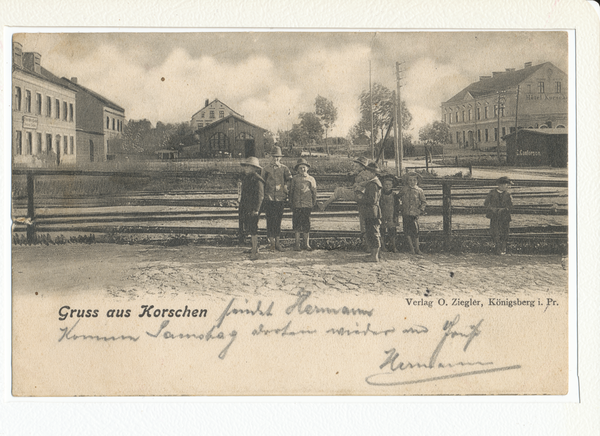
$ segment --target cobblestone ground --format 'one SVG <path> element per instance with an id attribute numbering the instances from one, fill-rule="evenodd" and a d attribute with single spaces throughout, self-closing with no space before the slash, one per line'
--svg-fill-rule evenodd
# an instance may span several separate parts
<path id="1" fill-rule="evenodd" d="M 384 261 L 377 263 L 364 262 L 365 254 L 361 252 L 316 250 L 312 252 L 294 252 L 274 253 L 262 250 L 259 261 L 250 261 L 242 248 L 225 248 L 190 246 L 169 248 L 154 246 L 131 246 L 107 244 L 13 247 L 13 294 L 37 291 L 74 294 L 80 291 L 95 291 L 122 301 L 183 296 L 192 300 L 209 296 L 227 301 L 231 296 L 244 297 L 267 295 L 277 292 L 293 293 L 301 289 L 318 293 L 356 295 L 368 292 L 372 295 L 441 296 L 466 296 L 471 295 L 508 297 L 517 294 L 538 295 L 566 293 L 568 277 L 566 260 L 556 255 L 513 255 L 499 256 L 476 254 L 455 255 L 443 254 L 427 254 L 422 257 L 387 253 Z"/>

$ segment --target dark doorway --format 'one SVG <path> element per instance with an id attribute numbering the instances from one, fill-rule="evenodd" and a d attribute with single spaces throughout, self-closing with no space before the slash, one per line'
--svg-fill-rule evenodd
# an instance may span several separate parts
<path id="1" fill-rule="evenodd" d="M 245 157 L 256 157 L 256 152 L 255 143 L 254 139 L 245 139 L 244 142 Z"/>

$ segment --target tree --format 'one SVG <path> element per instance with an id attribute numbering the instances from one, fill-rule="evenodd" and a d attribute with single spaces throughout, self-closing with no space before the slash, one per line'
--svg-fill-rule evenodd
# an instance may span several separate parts
<path id="1" fill-rule="evenodd" d="M 375 83 L 372 87 L 373 123 L 373 132 L 371 132 L 371 91 L 363 90 L 359 97 L 360 101 L 360 111 L 361 117 L 354 129 L 354 133 L 357 137 L 364 135 L 369 138 L 373 137 L 373 143 L 375 144 L 383 138 L 390 124 L 393 114 L 395 93 L 379 83 Z M 403 130 L 408 130 L 412 121 L 412 116 L 407 108 L 406 103 L 402 101 L 401 124 Z"/>
<path id="2" fill-rule="evenodd" d="M 318 95 L 315 101 L 316 115 L 319 119 L 325 129 L 325 139 L 326 151 L 328 155 L 329 153 L 327 142 L 327 134 L 330 127 L 332 127 L 337 119 L 337 108 L 334 106 L 332 101 L 322 96 Z"/>
<path id="3" fill-rule="evenodd" d="M 141 120 L 129 120 L 123 129 L 123 151 L 131 153 L 141 153 L 149 150 L 148 149 L 149 142 L 152 129 L 152 125 L 150 121 L 146 119 Z"/>
<path id="4" fill-rule="evenodd" d="M 320 120 L 315 113 L 309 112 L 304 112 L 299 115 L 300 121 L 299 127 L 303 133 L 303 137 L 307 142 L 311 143 L 313 142 L 318 143 L 322 140 L 323 134 L 323 128 L 321 124 Z"/>
<path id="5" fill-rule="evenodd" d="M 274 134 L 270 131 L 268 130 L 264 132 L 264 149 L 267 150 L 271 150 L 275 144 Z"/>
<path id="6" fill-rule="evenodd" d="M 426 125 L 419 130 L 419 140 L 429 144 L 438 145 L 447 143 L 449 135 L 450 129 L 449 125 L 446 123 L 438 121 L 433 121 L 435 122 Z"/>

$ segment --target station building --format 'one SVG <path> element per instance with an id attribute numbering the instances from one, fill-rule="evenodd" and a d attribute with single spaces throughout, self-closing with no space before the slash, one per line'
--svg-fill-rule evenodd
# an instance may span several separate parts
<path id="1" fill-rule="evenodd" d="M 441 105 L 442 121 L 450 126 L 449 142 L 471 147 L 492 146 L 496 145 L 500 134 L 501 145 L 505 145 L 501 138 L 519 129 L 562 129 L 566 134 L 568 126 L 568 75 L 548 61 L 535 66 L 528 62 L 520 69 L 509 68 L 502 72 L 493 72 L 491 76 L 480 76 L 479 81 L 472 83 Z"/>
<path id="2" fill-rule="evenodd" d="M 247 121 L 242 117 L 236 114 L 232 114 L 209 124 L 207 127 L 198 129 L 195 136 L 197 144 L 184 149 L 183 157 L 202 158 L 244 158 L 252 156 L 260 158 L 264 157 L 264 134 L 267 130 Z"/>
<path id="3" fill-rule="evenodd" d="M 12 102 L 12 153 L 14 166 L 43 167 L 75 164 L 77 151 L 76 146 L 76 92 L 67 86 L 59 79 L 41 66 L 41 54 L 33 52 L 23 53 L 21 44 L 13 41 Z"/>

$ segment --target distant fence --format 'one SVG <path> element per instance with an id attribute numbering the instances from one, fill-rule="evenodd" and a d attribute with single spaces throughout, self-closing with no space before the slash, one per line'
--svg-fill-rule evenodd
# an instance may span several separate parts
<path id="1" fill-rule="evenodd" d="M 107 233 L 150 233 L 222 235 L 238 233 L 236 228 L 220 228 L 209 226 L 135 225 L 126 223 L 147 222 L 174 222 L 220 220 L 238 220 L 234 199 L 238 196 L 236 191 L 221 191 L 189 192 L 185 191 L 163 192 L 139 192 L 100 198 L 91 197 L 76 199 L 70 198 L 67 203 L 78 207 L 159 206 L 169 206 L 175 209 L 164 212 L 131 212 L 121 211 L 62 213 L 36 213 L 35 190 L 35 179 L 40 176 L 133 177 L 146 177 L 157 176 L 154 171 L 131 172 L 64 170 L 25 170 L 13 169 L 13 175 L 25 175 L 27 179 L 27 199 L 13 199 L 13 206 L 17 209 L 26 207 L 27 213 L 26 217 L 14 217 L 14 232 L 26 231 L 28 243 L 36 242 L 36 233 L 63 232 Z M 441 202 L 441 206 L 432 205 L 427 207 L 427 215 L 442 215 L 443 231 L 429 232 L 426 236 L 442 237 L 448 242 L 456 235 L 472 238 L 487 237 L 487 229 L 453 230 L 452 219 L 454 215 L 482 215 L 486 212 L 482 204 L 486 194 L 485 189 L 495 186 L 495 180 L 458 179 L 426 179 L 422 186 L 427 192 L 428 202 Z M 511 229 L 511 238 L 530 237 L 567 241 L 568 226 L 530 226 L 522 228 Z M 541 215 L 568 215 L 567 209 L 553 204 L 533 204 L 513 207 L 512 214 Z M 333 204 L 328 212 L 314 212 L 313 217 L 349 217 L 357 215 L 356 204 L 352 202 L 338 202 Z M 553 180 L 519 180 L 518 187 L 566 188 L 568 182 Z M 314 232 L 315 237 L 356 237 L 358 232 L 329 229 Z M 343 183 L 348 181 L 348 176 L 343 175 L 316 176 L 318 183 L 326 181 Z M 552 196 L 553 191 L 525 192 L 513 195 L 523 198 L 538 198 Z M 47 208 L 63 207 L 65 199 L 45 199 L 43 206 Z M 178 171 L 165 173 L 169 176 L 188 177 L 207 177 L 194 171 L 183 173 Z M 464 206 L 453 206 L 452 201 L 477 200 L 478 205 Z M 216 209 L 208 211 L 186 211 L 189 206 L 201 206 Z M 193 194 L 200 198 L 186 198 Z"/>

